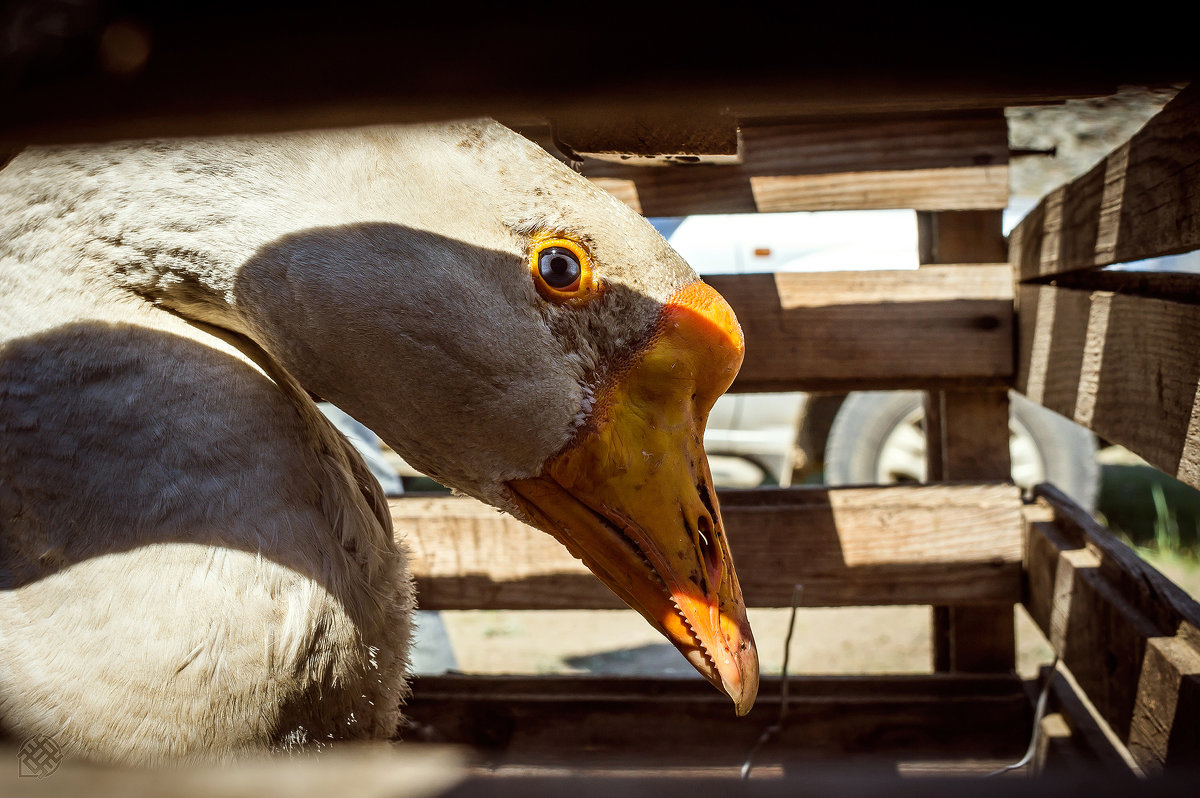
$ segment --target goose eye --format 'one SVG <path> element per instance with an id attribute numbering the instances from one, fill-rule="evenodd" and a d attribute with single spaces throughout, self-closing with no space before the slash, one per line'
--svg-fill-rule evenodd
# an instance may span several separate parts
<path id="1" fill-rule="evenodd" d="M 602 287 L 595 278 L 589 254 L 583 246 L 573 239 L 552 234 L 542 234 L 534 237 L 529 259 L 529 264 L 537 291 L 545 299 L 558 304 L 567 303 L 574 305 L 588 300 L 598 295 Z"/>
<path id="2" fill-rule="evenodd" d="M 577 257 L 571 251 L 561 247 L 549 247 L 541 252 L 539 259 L 539 273 L 547 285 L 557 290 L 571 290 L 581 277 L 582 267 Z"/>

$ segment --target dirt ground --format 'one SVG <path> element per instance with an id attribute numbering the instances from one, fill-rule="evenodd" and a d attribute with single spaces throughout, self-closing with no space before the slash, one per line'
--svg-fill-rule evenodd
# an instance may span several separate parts
<path id="1" fill-rule="evenodd" d="M 441 612 L 446 637 L 427 623 L 426 641 L 441 651 L 440 667 L 446 665 L 447 642 L 453 653 L 453 667 L 464 672 L 501 673 L 593 672 L 613 674 L 654 674 L 699 678 L 679 654 L 633 611 L 571 612 L 476 612 Z M 1128 88 L 1111 97 L 1008 110 L 1011 148 L 1055 151 L 1055 155 L 1035 155 L 1013 158 L 1010 175 L 1014 204 L 1027 203 L 1083 173 L 1136 131 L 1174 95 L 1176 87 L 1152 89 Z M 791 651 L 790 672 L 805 674 L 888 673 L 928 673 L 931 669 L 931 613 L 929 607 L 883 607 L 879 608 L 806 608 L 799 610 Z M 757 609 L 749 611 L 764 674 L 778 674 L 781 669 L 789 615 L 788 609 Z M 1029 677 L 1052 659 L 1051 649 L 1021 608 L 1016 609 L 1019 671 Z M 1200 596 L 1200 571 L 1168 562 L 1169 575 Z"/>
<path id="2" fill-rule="evenodd" d="M 635 612 L 615 611 L 470 611 L 441 613 L 454 652 L 457 670 L 473 673 L 598 673 L 618 675 L 653 675 L 700 678 L 688 663 Z M 931 610 L 927 607 L 902 606 L 865 608 L 803 608 L 798 611 L 789 664 L 789 674 L 893 674 L 928 673 L 932 671 Z M 753 608 L 748 612 L 759 650 L 761 671 L 765 674 L 780 674 L 790 610 Z M 1039 665 L 1049 663 L 1053 655 L 1035 625 L 1019 610 L 1018 621 L 1019 671 L 1024 675 L 1034 675 Z"/>

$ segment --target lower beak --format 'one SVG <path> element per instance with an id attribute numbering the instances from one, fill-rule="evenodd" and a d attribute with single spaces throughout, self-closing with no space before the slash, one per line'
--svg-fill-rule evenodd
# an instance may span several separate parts
<path id="1" fill-rule="evenodd" d="M 599 391 L 592 416 L 570 445 L 548 462 L 540 476 L 508 482 L 517 503 L 533 524 L 555 536 L 609 587 L 672 642 L 703 676 L 733 699 L 738 716 L 749 712 L 758 689 L 758 658 L 702 443 L 708 410 L 737 374 L 743 352 L 740 327 L 723 298 L 699 281 L 681 290 L 662 310 L 655 336 L 622 373 Z"/>

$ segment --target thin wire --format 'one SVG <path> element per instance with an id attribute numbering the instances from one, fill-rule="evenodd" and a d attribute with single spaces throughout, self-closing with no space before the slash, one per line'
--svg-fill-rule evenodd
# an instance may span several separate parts
<path id="1" fill-rule="evenodd" d="M 789 682 L 788 675 L 790 656 L 790 646 L 794 631 L 798 606 L 803 589 L 802 584 L 795 584 L 793 593 L 788 631 L 785 639 L 784 652 L 781 673 L 781 696 L 779 712 L 776 722 L 766 727 L 747 755 L 740 772 L 741 780 L 748 780 L 753 766 L 753 760 L 759 749 L 773 737 L 782 731 L 787 714 L 789 695 Z M 1059 663 L 1059 657 L 1057 653 L 1048 669 L 1036 704 L 1029 746 L 1021 759 L 985 775 L 990 778 L 1027 766 L 1032 760 L 1042 735 L 1041 722 L 1045 715 L 1049 694 Z"/>
<path id="2" fill-rule="evenodd" d="M 761 747 L 782 730 L 787 712 L 789 696 L 789 683 L 788 674 L 790 655 L 790 646 L 793 635 L 798 607 L 803 588 L 798 582 L 794 587 L 789 625 L 785 641 L 781 673 L 781 687 L 779 712 L 776 722 L 765 729 L 748 753 L 741 769 L 741 780 L 748 780 L 752 767 L 754 757 Z"/>
<path id="3" fill-rule="evenodd" d="M 1041 722 L 1045 714 L 1049 694 L 1059 662 L 1057 653 L 1046 674 L 1035 709 L 1033 724 L 1029 745 L 1023 757 L 1016 762 L 986 774 L 985 778 L 991 778 L 1024 767 L 1030 763 L 1034 756 L 1042 735 Z"/>

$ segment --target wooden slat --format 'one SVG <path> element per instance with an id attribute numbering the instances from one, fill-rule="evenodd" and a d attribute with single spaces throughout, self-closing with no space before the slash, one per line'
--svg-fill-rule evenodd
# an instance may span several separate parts
<path id="1" fill-rule="evenodd" d="M 789 606 L 795 582 L 803 582 L 806 606 L 914 604 L 1011 604 L 1018 600 L 1021 552 L 1018 490 L 1006 485 L 939 485 L 915 487 L 819 489 L 801 488 L 723 492 L 719 499 L 747 605 Z M 624 606 L 552 537 L 468 498 L 399 498 L 390 501 L 396 532 L 411 548 L 422 609 L 578 609 L 615 608 Z"/>
<path id="2" fill-rule="evenodd" d="M 1096 56 L 1096 32 L 1081 30 L 1076 14 L 1054 29 L 1045 21 L 1017 64 L 1007 56 L 1015 39 L 1030 43 L 1030 27 L 1024 18 L 969 27 L 958 15 L 931 33 L 931 15 L 889 15 L 869 21 L 856 9 L 799 9 L 785 18 L 688 13 L 666 6 L 636 8 L 637 23 L 628 14 L 594 15 L 584 24 L 565 21 L 553 33 L 532 26 L 545 18 L 500 5 L 482 7 L 447 24 L 444 8 L 373 5 L 369 12 L 349 14 L 331 1 L 297 4 L 282 18 L 273 4 L 249 0 L 233 6 L 175 8 L 174 4 L 114 3 L 68 11 L 33 3 L 28 13 L 8 15 L 3 33 L 21 45 L 5 62 L 5 101 L 0 136 L 17 140 L 178 135 L 511 114 L 552 116 L 572 106 L 617 111 L 632 105 L 702 105 L 715 110 L 733 107 L 757 114 L 844 117 L 853 114 L 957 108 L 991 108 L 1107 93 L 1120 84 L 1181 79 L 1180 64 L 1190 64 L 1186 24 L 1172 34 L 1150 13 L 1140 35 L 1124 35 L 1121 59 Z M 145 33 L 146 58 L 132 60 L 120 37 L 105 36 L 106 25 L 123 22 Z M 115 44 L 123 66 L 115 73 L 110 50 Z M 1134 41 L 1150 59 L 1129 56 Z"/>
<path id="3" fill-rule="evenodd" d="M 176 760 L 151 764 L 121 766 L 80 759 L 54 760 L 52 753 L 33 758 L 33 764 L 44 769 L 29 773 L 19 764 L 27 760 L 17 739 L 0 746 L 0 759 L 9 764 L 4 795 L 25 798 L 55 798 L 67 795 L 85 795 L 94 798 L 234 798 L 249 796 L 256 798 L 327 798 L 331 796 L 429 798 L 445 795 L 468 776 L 468 761 L 463 751 L 446 746 L 403 747 L 378 741 L 342 741 L 329 745 L 293 746 L 282 750 L 241 751 L 220 761 L 198 762 Z M 37 736 L 28 739 L 38 744 Z"/>
<path id="4" fill-rule="evenodd" d="M 963 268 L 949 266 L 909 271 L 840 272 L 803 274 L 715 275 L 704 278 L 730 302 L 742 325 L 747 345 L 747 356 L 732 391 L 895 389 L 980 382 L 1007 383 L 1013 374 L 1011 285 L 1006 265 Z"/>
<path id="5" fill-rule="evenodd" d="M 1009 439 L 1009 407 L 1007 390 L 977 390 L 973 391 L 944 391 L 927 394 L 927 409 L 933 401 L 939 405 L 935 413 L 927 412 L 927 419 L 936 420 L 936 424 L 926 423 L 927 440 L 930 450 L 940 449 L 939 456 L 930 459 L 930 464 L 940 463 L 940 471 L 930 470 L 928 478 L 938 480 L 1005 480 L 1010 478 Z M 934 646 L 935 666 L 940 670 L 967 672 L 1007 672 L 1015 668 L 1015 626 L 1011 607 L 963 607 L 937 606 L 934 615 Z"/>
<path id="6" fill-rule="evenodd" d="M 1124 445 L 1160 469 L 1195 487 L 1200 487 L 1200 344 L 1200 305 L 1119 294 L 1029 285 L 1020 287 L 1019 361 L 1016 387 L 1033 400 L 1089 428 L 1106 439 Z"/>
<path id="7" fill-rule="evenodd" d="M 1095 707 L 1144 770 L 1155 773 L 1164 768 L 1197 766 L 1200 762 L 1200 606 L 1121 543 L 1056 489 L 1045 485 L 1039 488 L 1040 507 L 1028 511 L 1026 564 L 1028 589 L 1027 608 Z"/>
<path id="8" fill-rule="evenodd" d="M 930 471 L 929 479 L 935 481 L 963 481 L 1006 480 L 1010 478 L 1011 464 L 1009 449 L 1009 406 L 1007 390 L 947 391 L 938 392 L 940 405 L 937 415 L 938 426 L 926 425 L 932 442 L 940 445 L 940 471 Z"/>
<path id="9" fill-rule="evenodd" d="M 1047 678 L 1052 679 L 1047 704 L 1048 718 L 1058 718 L 1057 723 L 1051 723 L 1052 736 L 1041 741 L 1035 757 L 1034 770 L 1040 776 L 1050 773 L 1069 771 L 1076 773 L 1103 773 L 1106 778 L 1118 779 L 1130 784 L 1137 780 L 1133 764 L 1126 747 L 1101 725 L 1103 721 L 1095 716 L 1071 682 L 1061 670 L 1044 667 L 1040 671 L 1038 686 Z"/>
<path id="10" fill-rule="evenodd" d="M 935 481 L 958 480 L 1010 480 L 1008 391 L 1002 387 L 926 392 L 927 479 Z M 933 609 L 933 647 L 935 671 L 1008 672 L 1015 668 L 1015 631 L 1011 607 L 971 607 L 936 605 Z M 942 262 L 951 257 L 960 257 L 970 263 L 989 263 L 1006 258 L 1006 245 L 1001 232 L 1002 213 L 998 211 L 933 213 L 919 215 L 922 268 L 927 261 Z"/>
<path id="11" fill-rule="evenodd" d="M 1171 273 L 1118 270 L 1104 270 L 1072 272 L 1054 278 L 1053 283 L 1056 287 L 1090 291 L 1105 291 L 1122 294 L 1194 304 L 1200 303 L 1200 274 L 1175 272 Z"/>
<path id="12" fill-rule="evenodd" d="M 1005 122 L 1001 114 L 980 114 L 832 123 L 784 124 L 742 124 L 739 164 L 677 164 L 659 169 L 586 159 L 580 166 L 582 174 L 598 181 L 618 179 L 632 182 L 634 190 L 621 193 L 623 201 L 636 196 L 636 208 L 648 217 L 733 212 L 899 208 L 930 210 L 986 208 L 1003 208 L 1007 202 L 1007 143 Z M 558 149 L 546 133 L 528 129 L 525 133 L 557 155 Z"/>
<path id="13" fill-rule="evenodd" d="M 542 770 L 527 768 L 511 772 L 482 770 L 467 781 L 445 793 L 441 798 L 613 798 L 729 798 L 794 798 L 798 796 L 820 796 L 824 798 L 961 798 L 964 794 L 981 798 L 1152 798 L 1195 798 L 1196 783 L 1193 776 L 1166 777 L 1147 781 L 1114 780 L 1101 774 L 1048 775 L 1040 778 L 1001 778 L 984 780 L 979 777 L 1001 763 L 980 759 L 952 761 L 934 759 L 927 767 L 914 766 L 913 762 L 872 762 L 868 754 L 847 762 L 845 756 L 829 761 L 806 759 L 781 773 L 777 770 L 739 782 L 736 772 L 716 774 L 694 767 L 661 775 L 661 767 L 633 771 L 608 768 L 574 769 L 558 763 Z"/>
<path id="14" fill-rule="evenodd" d="M 1121 262 L 1128 262 L 1200 248 L 1200 84 L 1194 84 L 1183 91 L 1128 141 L 1086 174 L 1049 195 L 1013 230 L 1011 259 L 1021 281 Z"/>
<path id="15" fill-rule="evenodd" d="M 964 211 L 918 212 L 918 238 L 919 260 L 922 265 L 995 263 L 1007 259 L 1007 243 L 1003 234 L 1003 214 L 995 211 Z"/>
<path id="16" fill-rule="evenodd" d="M 764 212 L 890 209 L 907 208 L 923 211 L 998 209 L 1005 207 L 1008 201 L 1008 169 L 1006 165 L 913 170 L 893 172 L 853 172 L 825 175 L 807 175 L 752 177 L 750 183 L 757 210 Z"/>
<path id="17" fill-rule="evenodd" d="M 588 158 L 644 165 L 662 165 L 672 163 L 736 163 L 740 161 L 740 137 L 736 118 L 728 115 L 708 113 L 704 108 L 673 107 L 668 109 L 645 109 L 635 114 L 581 113 L 556 116 L 552 125 L 556 148 L 579 162 Z"/>
<path id="18" fill-rule="evenodd" d="M 656 767 L 700 765 L 707 769 L 725 768 L 734 776 L 766 724 L 778 716 L 780 679 L 763 678 L 754 712 L 747 718 L 735 718 L 727 698 L 700 679 L 585 677 L 420 677 L 416 679 L 405 711 L 421 735 L 437 742 L 465 744 L 482 750 L 495 762 L 507 764 L 561 762 L 577 767 L 596 760 L 614 759 Z M 928 676 L 924 677 L 791 678 L 788 720 L 778 739 L 758 752 L 757 764 L 859 753 L 882 759 L 907 754 L 1017 758 L 1027 739 L 1030 707 L 1017 678 Z"/>

